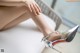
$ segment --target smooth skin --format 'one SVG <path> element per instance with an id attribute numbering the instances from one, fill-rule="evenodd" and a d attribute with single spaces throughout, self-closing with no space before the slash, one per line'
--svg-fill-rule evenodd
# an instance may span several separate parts
<path id="1" fill-rule="evenodd" d="M 2 11 L 3 12 L 3 14 L 2 13 L 0 14 L 0 20 L 2 20 L 2 21 L 0 21 L 0 30 L 5 30 L 14 27 L 16 25 L 30 18 L 31 16 L 32 20 L 35 22 L 39 29 L 40 29 L 41 32 L 44 34 L 44 36 L 46 36 L 50 34 L 50 38 L 48 39 L 49 41 L 53 41 L 54 40 L 60 39 L 61 38 L 62 34 L 56 31 L 53 30 L 48 25 L 43 17 L 42 13 L 41 13 L 41 9 L 38 4 L 34 0 L 16 0 L 16 1 L 21 1 L 20 3 L 19 2 L 17 2 L 17 4 L 15 5 L 15 3 L 13 1 L 11 1 L 12 3 L 10 3 L 8 2 L 8 3 L 5 3 L 6 7 L 4 6 L 4 7 L 0 7 L 0 11 Z M 2 15 L 5 15 L 5 16 L 2 16 Z M 7 17 L 5 18 L 5 16 Z M 54 32 L 53 34 L 52 32 Z M 50 34 L 51 32 L 52 34 Z M 4 10 L 6 10 L 4 11 Z M 2 23 L 4 23 L 2 24 Z M 5 1 L 5 0 L 4 0 Z M 3 10 L 3 11 L 2 11 Z M 11 13 L 12 12 L 12 13 Z M 45 22 L 45 23 L 44 22 Z"/>

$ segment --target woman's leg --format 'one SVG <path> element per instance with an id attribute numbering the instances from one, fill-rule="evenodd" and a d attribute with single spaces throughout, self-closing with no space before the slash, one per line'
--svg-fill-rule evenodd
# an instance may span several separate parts
<path id="1" fill-rule="evenodd" d="M 26 13 L 23 14 L 17 18 L 15 19 L 11 22 L 4 26 L 2 30 L 5 30 L 11 28 L 15 26 L 21 22 L 26 20 L 30 18 L 30 16 Z"/>
<path id="2" fill-rule="evenodd" d="M 11 22 L 16 19 L 27 11 L 26 10 L 24 7 L 7 7 L 3 6 L 1 7 L 0 5 L 0 30 L 4 29 L 2 28 L 4 27 Z M 27 16 L 26 18 L 28 18 Z"/>
<path id="3" fill-rule="evenodd" d="M 30 12 L 29 12 L 29 10 L 27 9 L 27 7 L 2 7 L 2 9 L 4 9 L 4 11 L 7 11 L 7 15 L 6 18 L 4 18 L 4 21 L 2 17 L 3 25 L 0 24 L 0 26 L 3 26 L 2 29 L 6 29 L 12 27 L 21 22 L 24 20 L 28 19 L 29 17 L 32 17 L 32 18 L 35 21 L 35 23 L 37 23 L 37 25 L 40 28 L 43 29 L 43 30 L 40 31 L 43 31 L 44 30 L 44 32 L 47 31 L 47 29 L 50 28 L 47 26 L 47 23 L 46 24 L 44 23 L 45 20 L 43 20 L 44 19 L 43 16 L 41 14 L 36 16 Z M 1 20 L 0 23 L 2 23 Z M 4 15 L 5 15 L 5 12 Z M 40 21 L 40 20 L 42 20 Z M 11 13 L 12 12 L 12 13 Z M 5 23 L 5 24 L 4 23 Z M 45 29 L 45 30 L 44 29 Z"/>
<path id="4" fill-rule="evenodd" d="M 50 28 L 50 27 L 46 21 L 43 15 L 42 14 L 41 12 L 40 14 L 35 16 L 33 13 L 29 12 L 30 13 L 32 17 L 31 17 L 35 23 L 36 23 L 38 27 L 42 32 L 44 35 L 45 36 L 50 35 L 50 37 L 48 40 L 52 41 L 55 40 L 60 39 L 62 35 L 63 34 L 61 34 L 58 32 L 56 32 Z M 53 32 L 54 33 L 52 33 L 52 32 Z M 51 34 L 50 34 L 50 33 L 51 33 Z"/>
<path id="5" fill-rule="evenodd" d="M 43 19 L 43 16 L 41 12 L 40 15 L 35 16 L 33 13 L 31 13 L 30 11 L 28 11 L 28 9 L 26 7 L 7 7 L 7 11 L 9 12 L 9 11 L 11 11 L 10 13 L 7 13 L 8 14 L 6 17 L 8 17 L 8 18 L 6 18 L 3 20 L 5 24 L 4 23 L 2 29 L 6 29 L 12 27 L 23 21 L 26 20 L 31 16 L 34 21 L 36 23 L 40 30 L 43 31 L 45 33 L 47 32 L 47 33 L 50 33 L 52 29 L 51 30 L 47 23 L 46 23 L 45 19 Z M 10 16 L 9 14 L 11 14 Z M 13 9 L 15 9 L 13 10 Z M 25 10 L 25 9 L 27 9 Z M 11 12 L 13 12 L 11 13 Z M 9 21 L 7 22 L 7 21 Z M 3 8 L 4 9 L 4 8 Z M 5 10 L 6 10 L 6 9 Z M 9 10 L 8 9 L 9 9 Z M 24 12 L 25 11 L 25 12 Z M 1 23 L 1 22 L 0 22 Z"/>
<path id="6" fill-rule="evenodd" d="M 45 36 L 51 33 L 51 32 L 55 32 L 48 25 L 43 17 L 42 13 L 40 13 L 39 15 L 35 15 L 31 12 L 26 7 L 24 7 L 27 10 L 25 15 L 27 15 L 27 14 L 30 16 L 30 15 L 33 20 L 37 25 L 42 32 L 43 32 L 44 36 Z M 25 19 L 23 19 L 23 16 L 21 16 L 15 19 L 16 19 L 6 25 L 5 26 L 3 29 L 5 29 L 11 26 L 11 27 L 23 21 L 23 20 L 26 20 L 27 16 L 24 17 Z M 50 41 L 51 39 L 54 39 L 54 40 L 60 38 L 60 36 L 59 36 L 60 34 L 59 33 L 56 34 L 56 33 L 51 34 L 52 35 L 52 38 L 50 38 Z M 22 18 L 23 20 L 21 20 Z"/>

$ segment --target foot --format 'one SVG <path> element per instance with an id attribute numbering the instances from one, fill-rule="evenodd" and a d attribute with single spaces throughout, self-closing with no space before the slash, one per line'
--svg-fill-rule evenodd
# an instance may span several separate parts
<path id="1" fill-rule="evenodd" d="M 54 31 L 48 31 L 48 33 L 45 33 L 49 35 L 46 35 L 46 38 L 48 36 L 47 40 L 50 41 L 58 40 L 59 38 L 59 40 L 62 39 L 63 39 L 68 42 L 71 42 L 74 38 L 79 27 L 79 25 L 75 26 L 77 27 L 74 27 L 64 34 L 60 33 L 56 31 L 52 32 Z"/>
<path id="2" fill-rule="evenodd" d="M 46 36 L 50 36 L 48 39 L 48 41 L 52 41 L 57 40 L 62 38 L 60 37 L 64 36 L 60 33 L 56 31 L 53 32 Z"/>

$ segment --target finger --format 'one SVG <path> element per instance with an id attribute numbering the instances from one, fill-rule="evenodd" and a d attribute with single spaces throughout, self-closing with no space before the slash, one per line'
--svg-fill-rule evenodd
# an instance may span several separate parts
<path id="1" fill-rule="evenodd" d="M 28 7 L 30 11 L 31 12 L 32 12 L 31 5 L 28 5 Z"/>
<path id="2" fill-rule="evenodd" d="M 38 4 L 36 4 L 38 9 L 39 9 L 39 12 L 42 12 L 41 9 Z"/>
<path id="3" fill-rule="evenodd" d="M 34 7 L 32 3 L 31 6 L 31 8 L 33 13 L 36 15 L 37 15 Z"/>
<path id="4" fill-rule="evenodd" d="M 39 14 L 40 13 L 38 8 L 37 7 L 35 3 L 34 7 L 37 14 L 38 16 Z"/>

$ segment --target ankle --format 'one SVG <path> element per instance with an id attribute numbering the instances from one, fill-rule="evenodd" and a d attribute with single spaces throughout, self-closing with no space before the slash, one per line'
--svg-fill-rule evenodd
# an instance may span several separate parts
<path id="1" fill-rule="evenodd" d="M 47 36 L 51 33 L 55 31 L 50 30 L 46 30 L 44 31 L 43 32 L 44 36 Z"/>

